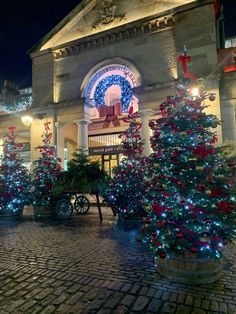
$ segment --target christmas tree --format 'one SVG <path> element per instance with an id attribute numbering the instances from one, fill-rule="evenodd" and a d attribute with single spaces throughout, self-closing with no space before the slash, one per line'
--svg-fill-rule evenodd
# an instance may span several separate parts
<path id="1" fill-rule="evenodd" d="M 19 143 L 16 143 L 15 128 L 14 126 L 11 126 L 3 144 L 3 155 L 2 162 L 0 168 L 0 214 L 5 216 L 9 215 L 17 215 L 22 213 L 24 205 L 30 202 L 29 201 L 30 177 L 27 168 L 23 165 L 23 161 L 19 155 L 19 151 L 23 148 L 23 144 Z"/>
<path id="2" fill-rule="evenodd" d="M 73 154 L 73 159 L 68 162 L 68 170 L 61 173 L 60 177 L 58 179 L 53 186 L 53 194 L 58 195 L 63 192 L 67 190 L 75 190 L 82 193 L 100 194 L 103 189 L 106 185 L 106 175 L 105 171 L 101 170 L 98 161 L 91 161 L 88 155 L 82 149 L 78 149 L 78 151 Z"/>
<path id="3" fill-rule="evenodd" d="M 152 201 L 144 207 L 148 213 L 141 235 L 142 240 L 147 243 L 156 256 L 163 258 L 182 253 L 187 251 L 202 257 L 219 259 L 222 255 L 222 249 L 236 234 L 235 221 L 236 223 L 235 197 L 232 193 L 233 184 L 231 169 L 225 160 L 222 147 L 215 145 L 217 141 L 217 135 L 214 130 L 220 123 L 216 116 L 212 114 L 207 114 L 204 110 L 207 106 L 206 102 L 215 101 L 215 95 L 200 91 L 198 96 L 191 96 L 191 89 L 197 82 L 188 72 L 182 81 L 175 81 L 176 95 L 167 97 L 165 101 L 160 105 L 161 117 L 150 122 L 150 127 L 154 131 L 151 142 L 154 152 L 151 157 L 154 165 L 154 172 L 152 186 L 149 195 Z"/>
<path id="4" fill-rule="evenodd" d="M 53 184 L 57 179 L 61 171 L 61 167 L 59 163 L 60 159 L 55 156 L 55 147 L 51 145 L 52 133 L 49 126 L 50 122 L 44 123 L 45 129 L 41 137 L 42 137 L 43 144 L 34 148 L 41 153 L 40 158 L 34 161 L 33 164 L 34 167 L 32 175 L 33 175 L 33 182 L 32 180 L 33 188 L 33 204 L 40 206 L 45 206 L 49 205 L 51 200 L 52 194 L 51 192 Z"/>
<path id="5" fill-rule="evenodd" d="M 138 121 L 139 116 L 138 112 L 133 113 L 133 107 L 130 107 L 128 117 L 122 119 L 130 125 L 127 130 L 121 133 L 123 153 L 124 157 L 118 166 L 113 169 L 113 177 L 108 188 L 105 192 L 105 198 L 112 208 L 114 212 L 118 213 L 122 217 L 126 217 L 143 214 L 142 206 L 144 202 L 146 187 L 145 178 L 150 168 L 149 159 L 142 155 L 144 143 L 140 136 L 141 122 Z"/>

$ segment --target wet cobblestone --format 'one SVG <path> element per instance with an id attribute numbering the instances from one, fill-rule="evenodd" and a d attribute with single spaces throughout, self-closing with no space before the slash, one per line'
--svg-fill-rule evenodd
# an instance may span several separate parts
<path id="1" fill-rule="evenodd" d="M 34 221 L 31 209 L 26 210 L 24 216 L 17 218 L 0 218 L 0 314 L 11 313 L 15 314 L 52 313 L 80 314 L 94 313 L 121 314 L 144 313 L 205 314 L 236 314 L 236 250 L 233 245 L 225 254 L 224 272 L 220 280 L 213 284 L 196 286 L 190 286 L 172 282 L 158 274 L 154 266 L 153 257 L 142 243 L 135 241 L 140 227 L 138 222 L 127 222 L 119 223 L 108 208 L 103 208 L 104 222 L 100 223 L 96 208 L 92 208 L 88 214 L 80 216 L 76 215 L 68 222 L 58 221 L 50 221 L 38 222 Z"/>

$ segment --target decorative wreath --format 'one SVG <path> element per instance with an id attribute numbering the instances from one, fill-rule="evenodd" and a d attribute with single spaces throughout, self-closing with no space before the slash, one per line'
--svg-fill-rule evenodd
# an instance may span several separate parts
<path id="1" fill-rule="evenodd" d="M 106 77 L 98 83 L 98 84 L 95 90 L 94 97 L 94 103 L 97 110 L 99 106 L 104 105 L 105 105 L 105 94 L 108 88 L 112 86 L 113 85 L 118 85 L 121 89 L 121 102 L 122 110 L 123 112 L 127 112 L 133 96 L 132 88 L 130 84 L 125 78 L 120 75 L 112 75 Z"/>

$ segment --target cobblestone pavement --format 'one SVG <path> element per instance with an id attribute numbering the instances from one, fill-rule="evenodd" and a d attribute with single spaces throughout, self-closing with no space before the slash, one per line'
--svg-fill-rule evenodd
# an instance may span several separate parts
<path id="1" fill-rule="evenodd" d="M 49 221 L 42 223 L 33 221 L 32 213 L 28 212 L 22 217 L 13 219 L 5 218 L 0 220 L 0 313 L 27 313 L 31 314 L 38 313 L 83 313 L 115 314 L 130 313 L 172 313 L 185 314 L 236 313 L 236 286 L 235 249 L 231 248 L 226 257 L 223 276 L 218 282 L 210 285 L 190 286 L 172 282 L 158 275 L 155 269 L 152 256 L 143 245 L 135 240 L 138 232 L 138 223 L 117 223 L 117 219 L 113 217 L 109 209 L 103 209 L 104 215 L 104 222 L 100 224 L 95 207 L 87 215 L 75 216 L 69 222 Z"/>

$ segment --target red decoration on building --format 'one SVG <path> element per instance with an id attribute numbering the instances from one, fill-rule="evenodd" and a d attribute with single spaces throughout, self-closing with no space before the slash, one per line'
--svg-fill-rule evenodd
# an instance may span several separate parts
<path id="1" fill-rule="evenodd" d="M 214 0 L 214 7 L 215 17 L 218 17 L 220 13 L 221 9 L 220 2 L 219 0 Z"/>
<path id="2" fill-rule="evenodd" d="M 120 126 L 120 121 L 119 123 L 118 115 L 121 115 L 122 113 L 121 105 L 120 102 L 114 105 L 110 106 L 103 105 L 99 106 L 98 110 L 99 112 L 99 117 L 105 117 L 103 128 L 108 128 L 111 122 L 112 123 L 115 127 Z"/>
<path id="3" fill-rule="evenodd" d="M 181 62 L 181 65 L 183 74 L 185 77 L 193 79 L 195 81 L 196 81 L 196 77 L 192 74 L 187 71 L 187 62 L 190 62 L 191 60 L 191 56 L 187 56 L 187 50 L 185 46 L 183 49 L 183 51 L 182 55 L 180 55 L 177 59 L 177 61 Z"/>
<path id="4" fill-rule="evenodd" d="M 225 73 L 232 72 L 236 71 L 236 65 L 235 60 L 236 52 L 236 48 L 231 47 L 231 48 L 222 49 L 220 55 L 221 57 L 219 61 L 222 62 L 222 60 L 224 64 L 228 64 L 224 66 L 223 70 Z"/>

